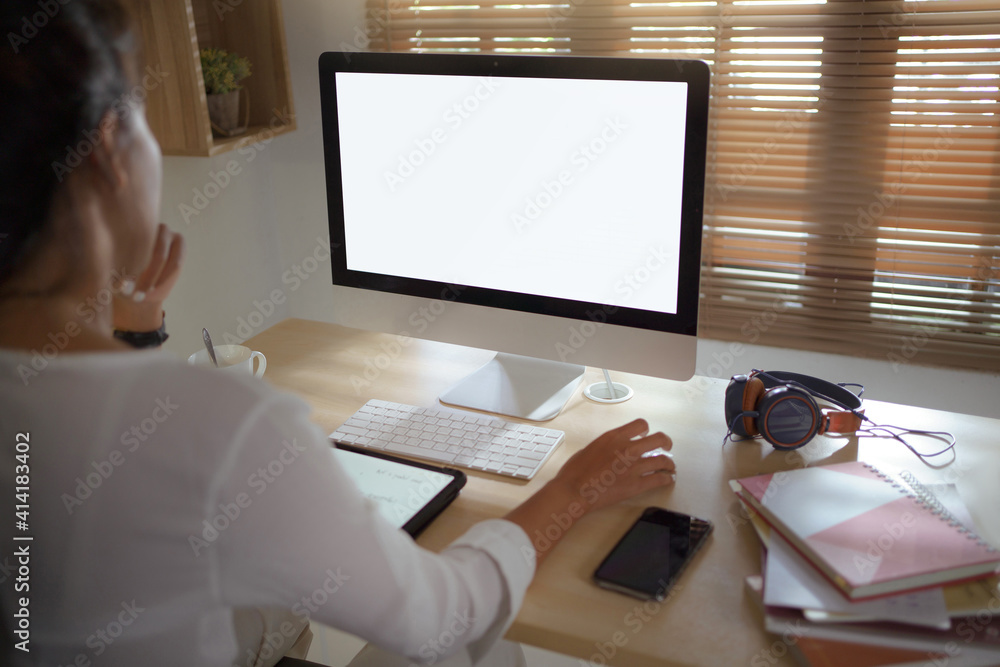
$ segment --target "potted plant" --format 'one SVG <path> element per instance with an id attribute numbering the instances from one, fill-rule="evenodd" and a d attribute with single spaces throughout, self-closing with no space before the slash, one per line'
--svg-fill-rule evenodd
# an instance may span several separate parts
<path id="1" fill-rule="evenodd" d="M 200 53 L 203 76 L 206 90 L 209 114 L 213 129 L 217 133 L 223 136 L 234 136 L 246 132 L 249 116 L 249 99 L 244 112 L 244 121 L 241 126 L 239 115 L 241 82 L 251 75 L 251 64 L 248 59 L 222 49 L 212 48 L 204 48 Z"/>

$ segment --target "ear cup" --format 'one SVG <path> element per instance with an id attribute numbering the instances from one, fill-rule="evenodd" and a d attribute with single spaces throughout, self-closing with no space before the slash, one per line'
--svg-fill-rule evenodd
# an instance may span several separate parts
<path id="1" fill-rule="evenodd" d="M 751 412 L 756 412 L 758 403 L 761 398 L 765 393 L 766 389 L 762 381 L 756 377 L 750 377 L 746 383 L 743 391 L 742 412 L 746 413 Z M 754 417 L 744 416 L 742 420 L 746 436 L 755 436 L 759 434 L 755 418 Z"/>
<path id="2" fill-rule="evenodd" d="M 760 431 L 764 438 L 775 447 L 781 449 L 793 449 L 803 446 L 812 439 L 817 432 L 822 422 L 820 411 L 815 401 L 809 393 L 787 386 L 771 388 L 761 400 L 758 409 L 759 414 L 758 421 Z"/>
<path id="3" fill-rule="evenodd" d="M 750 437 L 743 425 L 743 420 L 739 418 L 743 413 L 743 393 L 747 383 L 747 375 L 734 375 L 729 381 L 729 385 L 726 386 L 726 426 L 731 430 L 732 434 L 744 438 Z"/>
<path id="4" fill-rule="evenodd" d="M 727 427 L 731 429 L 732 434 L 744 438 L 749 437 L 744 428 L 743 421 L 740 417 L 742 411 L 744 389 L 748 379 L 747 375 L 734 375 L 727 386 L 725 394 L 725 422 Z"/>

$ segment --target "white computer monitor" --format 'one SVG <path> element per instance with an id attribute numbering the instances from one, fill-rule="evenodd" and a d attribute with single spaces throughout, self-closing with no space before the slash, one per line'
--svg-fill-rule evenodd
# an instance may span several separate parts
<path id="1" fill-rule="evenodd" d="M 586 366 L 685 380 L 692 376 L 695 365 L 709 76 L 707 66 L 700 61 L 465 54 L 324 53 L 319 63 L 333 277 L 339 304 L 337 320 L 346 325 L 494 350 L 498 358 L 440 397 L 445 403 L 537 420 L 553 418 L 577 388 Z"/>

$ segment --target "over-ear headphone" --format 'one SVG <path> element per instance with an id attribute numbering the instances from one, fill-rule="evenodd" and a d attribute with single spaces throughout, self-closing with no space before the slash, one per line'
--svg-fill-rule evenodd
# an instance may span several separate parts
<path id="1" fill-rule="evenodd" d="M 864 419 L 860 396 L 853 393 L 844 386 L 806 375 L 787 371 L 762 371 L 754 369 L 749 375 L 733 375 L 725 392 L 725 416 L 728 427 L 727 439 L 733 434 L 747 438 L 759 435 L 776 448 L 788 450 L 803 446 L 816 435 L 830 432 L 843 434 L 858 431 Z M 818 398 L 842 409 L 820 409 L 814 398 Z"/>

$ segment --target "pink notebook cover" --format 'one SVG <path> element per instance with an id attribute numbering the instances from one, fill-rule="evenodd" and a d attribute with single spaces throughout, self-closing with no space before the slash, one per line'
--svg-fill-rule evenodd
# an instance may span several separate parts
<path id="1" fill-rule="evenodd" d="M 800 469 L 736 480 L 743 492 L 752 496 L 765 519 L 790 540 L 815 566 L 818 559 L 827 565 L 826 574 L 852 598 L 898 592 L 986 574 L 1000 566 L 1000 553 L 942 513 L 935 499 L 918 484 L 912 487 L 901 480 L 890 478 L 862 461 L 840 464 Z"/>

